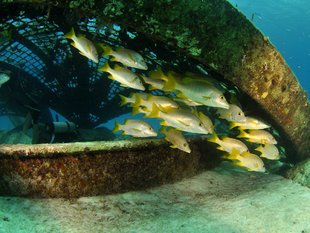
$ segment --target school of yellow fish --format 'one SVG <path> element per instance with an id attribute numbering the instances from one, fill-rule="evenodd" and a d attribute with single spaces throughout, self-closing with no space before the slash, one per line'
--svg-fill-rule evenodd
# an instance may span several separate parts
<path id="1" fill-rule="evenodd" d="M 143 113 L 144 117 L 160 119 L 162 127 L 159 132 L 165 135 L 165 139 L 172 144 L 171 148 L 177 148 L 188 153 L 192 153 L 189 145 L 181 131 L 193 133 L 210 135 L 208 141 L 218 144 L 218 149 L 228 153 L 222 158 L 234 161 L 233 164 L 243 167 L 250 171 L 265 172 L 264 163 L 260 157 L 272 160 L 276 160 L 280 158 L 279 151 L 275 145 L 277 142 L 271 133 L 265 130 L 269 125 L 258 119 L 252 117 L 246 116 L 240 107 L 236 104 L 230 103 L 225 99 L 223 91 L 216 86 L 216 81 L 200 74 L 187 73 L 183 74 L 179 74 L 173 71 L 164 72 L 159 68 L 148 73 L 148 77 L 133 72 L 130 68 L 145 70 L 149 69 L 142 56 L 138 53 L 132 50 L 124 48 L 117 48 L 114 50 L 109 46 L 101 43 L 96 45 L 82 35 L 76 36 L 73 29 L 64 36 L 67 38 L 73 40 L 72 45 L 79 50 L 80 54 L 98 63 L 100 57 L 112 56 L 111 60 L 119 63 L 112 68 L 106 59 L 105 64 L 98 69 L 109 74 L 108 78 L 119 82 L 121 86 L 128 87 L 141 91 L 145 91 L 146 83 L 149 90 L 153 90 L 158 89 L 165 92 L 168 96 L 158 96 L 142 92 L 137 93 L 133 92 L 127 97 L 120 95 L 122 101 L 121 105 L 129 104 L 132 109 L 132 115 L 139 113 Z M 235 138 L 225 137 L 219 138 L 214 129 L 214 126 L 211 119 L 200 111 L 199 113 L 195 107 L 201 105 L 217 108 L 217 113 L 220 118 L 224 119 L 230 123 L 230 129 L 238 127 L 240 133 L 237 137 L 256 144 L 260 144 L 255 150 L 259 152 L 259 156 L 250 152 L 246 144 Z M 135 137 L 148 137 L 157 136 L 157 132 L 152 127 L 149 123 L 139 119 L 126 119 L 123 125 L 116 122 L 113 132 L 120 131 L 124 132 L 121 134 L 131 135 Z M 176 97 L 170 93 L 177 93 Z M 100 50 L 102 54 L 97 55 Z"/>

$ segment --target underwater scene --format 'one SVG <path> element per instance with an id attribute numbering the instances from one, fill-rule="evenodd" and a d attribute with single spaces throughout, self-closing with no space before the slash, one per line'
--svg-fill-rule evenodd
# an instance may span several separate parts
<path id="1" fill-rule="evenodd" d="M 236 233 L 262 232 L 282 233 L 291 232 L 310 233 L 310 107 L 308 95 L 310 88 L 310 2 L 303 0 L 264 0 L 260 1 L 240 0 L 157 0 L 47 1 L 0 1 L 0 232 L 79 232 L 83 233 L 112 232 L 185 232 Z"/>

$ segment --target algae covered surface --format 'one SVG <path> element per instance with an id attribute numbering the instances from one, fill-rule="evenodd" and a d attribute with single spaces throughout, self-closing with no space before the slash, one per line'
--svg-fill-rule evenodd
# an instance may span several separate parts
<path id="1" fill-rule="evenodd" d="M 76 199 L 29 199 L 10 197 L 0 197 L 1 208 L 0 232 L 128 232 L 233 232 L 237 233 L 262 232 L 272 232 L 276 233 L 291 232 L 310 232 L 309 224 L 310 214 L 310 190 L 280 176 L 247 172 L 223 163 L 219 168 L 204 172 L 198 175 L 173 184 L 168 184 L 142 191 L 114 195 L 93 197 L 84 197 Z"/>

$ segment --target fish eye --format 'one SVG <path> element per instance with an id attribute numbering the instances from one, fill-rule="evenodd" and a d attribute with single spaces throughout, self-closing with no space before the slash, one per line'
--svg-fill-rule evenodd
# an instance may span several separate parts
<path id="1" fill-rule="evenodd" d="M 182 145 L 185 147 L 188 145 L 185 143 Z"/>
<path id="2" fill-rule="evenodd" d="M 224 96 L 220 96 L 220 99 L 223 100 L 224 100 Z"/>
<path id="3" fill-rule="evenodd" d="M 200 128 L 201 127 L 204 125 L 201 123 L 198 124 Z"/>
<path id="4" fill-rule="evenodd" d="M 242 115 L 240 111 L 238 114 L 240 117 Z"/>

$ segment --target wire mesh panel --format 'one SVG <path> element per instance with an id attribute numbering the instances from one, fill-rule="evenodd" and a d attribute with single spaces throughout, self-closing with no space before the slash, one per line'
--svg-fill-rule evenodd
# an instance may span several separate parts
<path id="1" fill-rule="evenodd" d="M 83 20 L 77 20 L 69 26 L 64 18 L 56 17 L 41 16 L 30 17 L 23 11 L 21 14 L 5 21 L 0 24 L 1 30 L 9 32 L 11 36 L 5 42 L 0 44 L 0 68 L 11 72 L 11 81 L 20 93 L 18 100 L 22 109 L 25 103 L 38 109 L 46 107 L 52 108 L 69 120 L 84 128 L 92 128 L 117 116 L 130 111 L 128 107 L 124 106 L 120 107 L 120 101 L 119 94 L 128 95 L 132 92 L 140 92 L 129 88 L 120 86 L 118 82 L 107 78 L 108 74 L 97 69 L 107 61 L 108 57 L 100 57 L 98 64 L 80 55 L 77 49 L 70 45 L 71 41 L 65 38 L 64 34 L 70 31 L 73 26 L 77 35 L 81 34 L 96 44 L 103 43 L 110 46 L 114 49 L 118 47 L 128 48 L 136 51 L 142 55 L 148 64 L 149 70 L 156 69 L 159 65 L 176 70 L 180 68 L 189 71 L 196 69 L 196 64 L 192 64 L 188 59 L 169 49 L 167 45 L 160 45 L 146 38 L 141 34 L 130 29 L 113 24 L 104 25 L 95 18 Z M 143 72 L 133 69 L 134 72 L 147 76 L 148 72 Z M 156 95 L 163 94 L 160 90 L 150 91 Z M 113 68 L 113 62 L 108 61 Z"/>

